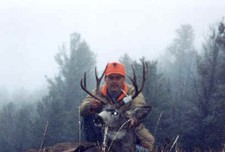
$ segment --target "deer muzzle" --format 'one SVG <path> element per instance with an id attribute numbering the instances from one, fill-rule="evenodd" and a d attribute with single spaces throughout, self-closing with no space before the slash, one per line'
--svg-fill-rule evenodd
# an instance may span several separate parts
<path id="1" fill-rule="evenodd" d="M 96 113 L 94 120 L 93 120 L 95 125 L 99 127 L 102 127 L 105 123 L 102 117 L 97 114 Z"/>

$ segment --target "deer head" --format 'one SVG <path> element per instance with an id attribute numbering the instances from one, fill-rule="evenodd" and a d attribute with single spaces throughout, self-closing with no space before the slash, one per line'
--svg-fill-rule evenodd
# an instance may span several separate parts
<path id="1" fill-rule="evenodd" d="M 127 119 L 126 113 L 127 111 L 122 110 L 122 109 L 112 105 L 108 105 L 98 114 L 96 114 L 96 116 L 94 120 L 95 125 L 100 127 L 107 126 L 110 128 L 118 130 L 124 123 L 128 122 L 128 117 Z M 137 118 L 144 118 L 150 112 L 151 108 L 151 106 L 142 106 L 140 107 L 136 107 L 132 110 L 130 112 L 132 111 L 132 113 L 131 115 L 135 116 Z M 128 114 L 130 115 L 130 113 Z"/>

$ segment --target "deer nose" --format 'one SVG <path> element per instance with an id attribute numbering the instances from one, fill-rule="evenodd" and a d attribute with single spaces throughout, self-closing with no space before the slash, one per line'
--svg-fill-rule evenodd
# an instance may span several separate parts
<path id="1" fill-rule="evenodd" d="M 100 116 L 96 114 L 94 120 L 93 121 L 96 126 L 100 126 L 100 127 L 104 125 L 105 124 L 103 118 Z"/>

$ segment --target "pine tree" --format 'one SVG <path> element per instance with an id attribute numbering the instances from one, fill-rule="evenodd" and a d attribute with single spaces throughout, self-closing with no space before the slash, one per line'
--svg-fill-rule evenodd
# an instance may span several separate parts
<path id="1" fill-rule="evenodd" d="M 187 24 L 188 25 L 182 25 L 176 32 L 177 35 L 171 44 L 167 49 L 166 60 L 162 60 L 160 64 L 164 64 L 162 71 L 164 72 L 165 76 L 168 80 L 168 84 L 169 84 L 168 88 L 170 89 L 171 97 L 169 101 L 170 103 L 171 116 L 170 123 L 170 132 L 172 132 L 174 137 L 180 135 L 182 141 L 182 134 L 186 131 L 185 121 L 188 111 L 189 107 L 191 107 L 192 103 L 195 99 L 195 96 L 193 96 L 195 90 L 193 89 L 196 78 L 197 71 L 196 64 L 197 53 L 194 47 L 194 32 L 192 26 Z"/>
<path id="2" fill-rule="evenodd" d="M 48 131 L 45 138 L 45 145 L 51 145 L 59 142 L 72 141 L 77 140 L 78 130 L 78 106 L 80 105 L 81 101 L 85 94 L 80 87 L 80 80 L 85 72 L 89 75 L 88 80 L 91 79 L 90 75 L 93 75 L 94 66 L 96 65 L 95 54 L 91 51 L 86 42 L 81 40 L 81 36 L 77 33 L 72 33 L 70 39 L 71 37 L 70 46 L 70 51 L 68 55 L 65 46 L 62 46 L 55 58 L 59 66 L 59 74 L 53 79 L 48 78 L 49 86 L 49 93 L 43 100 L 41 104 L 40 102 L 38 110 L 40 115 L 40 121 L 43 125 L 47 122 L 49 123 L 48 127 Z M 89 85 L 91 86 L 95 82 L 90 81 Z"/>
<path id="3" fill-rule="evenodd" d="M 199 58 L 198 68 L 199 72 L 199 82 L 198 99 L 196 103 L 197 109 L 198 110 L 194 115 L 194 120 L 198 122 L 198 123 L 193 130 L 193 134 L 199 140 L 192 144 L 196 146 L 200 146 L 200 148 L 204 150 L 212 148 L 216 148 L 219 149 L 225 141 L 224 134 L 224 128 L 225 130 L 224 122 L 225 110 L 224 112 L 225 104 L 225 93 L 224 95 L 225 87 L 225 70 L 224 68 L 225 62 L 224 58 L 225 54 L 224 42 L 223 40 L 224 31 L 222 32 L 215 28 L 211 28 L 211 35 L 209 36 L 204 44 L 204 52 Z"/>
<path id="4" fill-rule="evenodd" d="M 16 142 L 16 128 L 15 124 L 16 110 L 15 104 L 11 102 L 3 106 L 3 107 L 0 114 L 0 122 L 1 120 L 0 127 L 0 131 L 1 129 L 0 136 L 0 151 L 10 151 L 15 152 Z"/>

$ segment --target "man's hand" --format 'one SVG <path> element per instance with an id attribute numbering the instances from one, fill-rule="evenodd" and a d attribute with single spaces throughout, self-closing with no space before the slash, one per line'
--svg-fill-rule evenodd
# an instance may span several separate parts
<path id="1" fill-rule="evenodd" d="M 97 110 L 98 108 L 102 106 L 101 102 L 95 99 L 91 101 L 90 104 L 90 110 L 93 111 Z"/>
<path id="2" fill-rule="evenodd" d="M 132 117 L 128 120 L 130 120 L 130 127 L 135 127 L 137 124 L 138 123 L 136 118 Z"/>
<path id="3" fill-rule="evenodd" d="M 126 104 L 132 101 L 132 97 L 133 96 L 129 95 L 123 98 L 123 102 Z"/>

